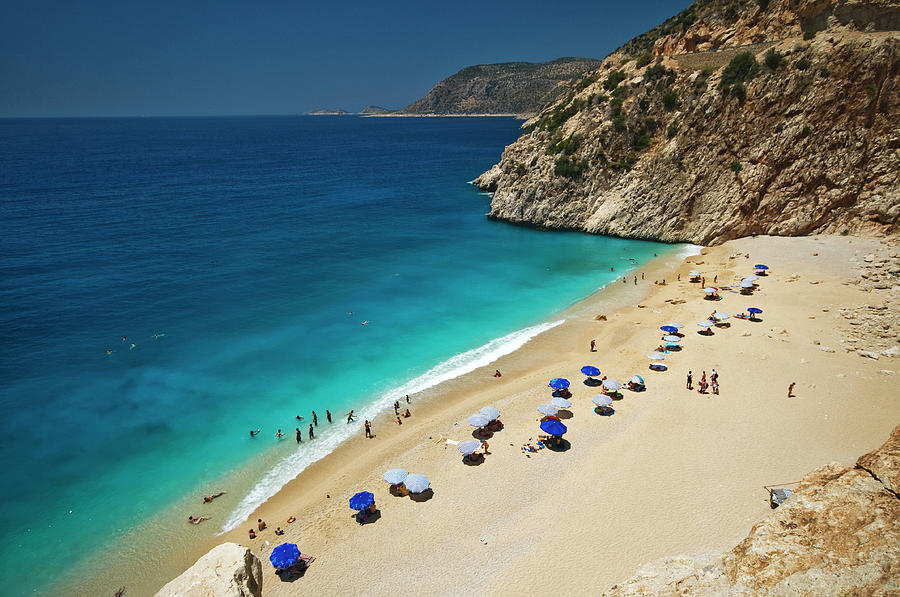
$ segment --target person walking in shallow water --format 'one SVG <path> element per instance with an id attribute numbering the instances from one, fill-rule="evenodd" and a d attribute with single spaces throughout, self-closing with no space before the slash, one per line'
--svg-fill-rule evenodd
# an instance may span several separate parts
<path id="1" fill-rule="evenodd" d="M 317 425 L 317 415 L 315 411 L 312 411 L 313 423 L 316 427 Z"/>
<path id="2" fill-rule="evenodd" d="M 299 428 L 295 428 L 296 430 L 296 440 L 297 444 L 303 443 L 302 442 L 302 433 Z"/>
<path id="3" fill-rule="evenodd" d="M 332 417 L 330 411 L 326 409 L 326 417 L 328 422 L 331 423 L 332 423 Z"/>
<path id="4" fill-rule="evenodd" d="M 313 425 L 311 424 L 310 423 L 308 432 L 309 438 L 309 439 L 313 439 L 314 438 L 314 434 Z"/>
<path id="5" fill-rule="evenodd" d="M 352 410 L 347 413 L 347 422 L 348 424 L 354 420 L 353 415 L 354 411 Z"/>

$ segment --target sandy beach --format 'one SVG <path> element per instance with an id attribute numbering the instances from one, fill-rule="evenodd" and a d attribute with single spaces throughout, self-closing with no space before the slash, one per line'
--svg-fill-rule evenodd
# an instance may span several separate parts
<path id="1" fill-rule="evenodd" d="M 712 247 L 682 261 L 661 258 L 642 270 L 646 279 L 613 285 L 565 312 L 565 322 L 489 366 L 411 398 L 411 417 L 398 426 L 391 411 L 373 420 L 374 439 L 364 439 L 362 421 L 358 421 L 359 435 L 302 473 L 235 530 L 214 539 L 194 556 L 225 540 L 251 547 L 264 563 L 263 595 L 279 596 L 297 593 L 375 595 L 398 590 L 410 595 L 519 594 L 599 594 L 635 573 L 644 564 L 667 556 L 704 554 L 729 549 L 770 512 L 764 485 L 790 483 L 828 461 L 850 465 L 861 454 L 880 445 L 899 420 L 897 358 L 868 359 L 842 348 L 848 324 L 840 309 L 882 304 L 895 289 L 867 290 L 854 282 L 866 254 L 886 257 L 897 250 L 872 239 L 827 236 L 804 238 L 751 237 Z M 537 405 L 550 401 L 549 379 L 562 376 L 572 381 L 571 418 L 565 418 L 569 450 L 522 452 L 523 444 L 536 442 L 539 433 Z M 451 441 L 473 437 L 465 419 L 486 404 L 500 408 L 505 428 L 489 439 L 491 453 L 478 466 L 467 466 Z M 596 365 L 604 375 L 625 382 L 635 373 L 646 378 L 646 392 L 623 391 L 612 417 L 595 415 L 591 398 L 599 391 L 583 384 L 582 365 Z M 272 547 L 286 539 L 317 559 L 302 578 L 282 583 L 267 560 Z M 704 301 L 701 284 L 688 282 L 688 270 L 700 269 L 710 285 L 724 286 L 752 273 L 757 262 L 771 266 L 752 298 L 723 290 L 721 301 Z M 394 466 L 429 476 L 434 495 L 425 502 L 390 495 L 381 474 Z M 684 323 L 683 350 L 667 355 L 668 372 L 650 372 L 648 355 L 661 341 L 660 326 L 673 321 Z M 731 319 L 711 336 L 699 336 L 696 324 L 715 310 L 736 315 L 752 305 L 764 309 L 759 322 Z M 363 489 L 374 493 L 381 517 L 368 525 L 357 525 L 346 500 Z M 698 394 L 696 385 L 702 371 L 719 373 L 720 395 Z M 259 517 L 269 525 L 254 541 L 246 533 Z M 684 388 L 687 370 L 694 372 L 694 391 Z M 274 536 L 276 525 L 286 529 L 285 537 Z M 794 397 L 787 397 L 789 383 L 795 382 Z"/>

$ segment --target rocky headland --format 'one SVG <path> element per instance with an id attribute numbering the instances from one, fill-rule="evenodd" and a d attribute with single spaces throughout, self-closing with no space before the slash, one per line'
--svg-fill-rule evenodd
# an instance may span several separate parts
<path id="1" fill-rule="evenodd" d="M 586 72 L 600 67 L 601 61 L 592 59 L 567 57 L 544 63 L 514 62 L 470 66 L 439 82 L 421 99 L 392 114 L 405 116 L 420 115 L 438 116 L 447 115 L 534 115 L 542 108 L 557 99 L 567 89 L 566 84 L 580 77 Z"/>
<path id="2" fill-rule="evenodd" d="M 785 0 L 733 2 L 721 0 L 698 0 L 683 12 L 617 50 L 565 92 L 559 100 L 525 123 L 522 137 L 506 149 L 499 164 L 475 180 L 480 189 L 493 192 L 490 218 L 546 229 L 571 229 L 614 236 L 712 244 L 752 234 L 797 235 L 816 233 L 895 235 L 900 214 L 900 88 L 900 4 L 886 0 Z"/>

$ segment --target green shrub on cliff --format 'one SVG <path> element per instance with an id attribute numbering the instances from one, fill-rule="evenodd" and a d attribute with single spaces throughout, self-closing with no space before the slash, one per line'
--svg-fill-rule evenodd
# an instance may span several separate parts
<path id="1" fill-rule="evenodd" d="M 579 179 L 587 166 L 587 161 L 585 160 L 578 161 L 565 157 L 555 160 L 554 174 L 558 176 L 563 176 L 572 179 Z"/>
<path id="2" fill-rule="evenodd" d="M 784 62 L 784 55 L 778 52 L 773 47 L 765 54 L 764 63 L 767 69 L 771 72 L 776 71 Z"/>
<path id="3" fill-rule="evenodd" d="M 567 156 L 575 153 L 581 144 L 580 138 L 576 136 L 571 136 L 567 138 L 559 140 L 548 147 L 547 152 L 549 154 L 553 154 L 562 153 Z"/>
<path id="4" fill-rule="evenodd" d="M 636 67 L 641 68 L 649 64 L 653 59 L 653 53 L 647 52 L 638 57 L 636 61 Z"/>
<path id="5" fill-rule="evenodd" d="M 603 83 L 603 87 L 608 91 L 613 91 L 626 77 L 625 73 L 620 70 L 616 70 L 611 72 L 606 78 Z"/>
<path id="6" fill-rule="evenodd" d="M 678 95 L 674 90 L 668 89 L 662 93 L 662 101 L 664 106 L 667 111 L 671 111 L 677 105 L 678 99 Z"/>
<path id="7" fill-rule="evenodd" d="M 740 162 L 738 161 L 733 161 L 730 166 L 731 170 L 736 173 L 740 173 L 742 170 L 742 166 Z"/>
<path id="8" fill-rule="evenodd" d="M 672 139 L 677 135 L 679 128 L 677 124 L 673 122 L 667 128 L 666 135 L 668 139 Z"/>
<path id="9" fill-rule="evenodd" d="M 736 55 L 724 69 L 722 75 L 719 85 L 723 90 L 752 79 L 759 73 L 759 64 L 753 54 L 749 52 L 743 52 Z"/>

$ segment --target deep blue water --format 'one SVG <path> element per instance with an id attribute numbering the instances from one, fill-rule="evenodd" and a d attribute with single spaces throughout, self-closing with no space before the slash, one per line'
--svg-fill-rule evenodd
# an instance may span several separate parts
<path id="1" fill-rule="evenodd" d="M 336 431 L 297 447 L 293 440 L 294 416 L 329 409 L 338 417 L 351 408 L 364 409 L 388 391 L 418 378 L 414 389 L 454 368 L 469 366 L 478 355 L 465 355 L 435 374 L 430 369 L 504 335 L 515 345 L 517 331 L 540 323 L 608 282 L 629 256 L 642 263 L 667 246 L 567 233 L 546 233 L 487 221 L 489 199 L 466 182 L 490 167 L 520 132 L 513 119 L 393 119 L 342 117 L 269 118 L 0 120 L 0 454 L 5 465 L 0 524 L 4 530 L 2 586 L 32 591 L 41 586 L 39 575 L 21 574 L 52 562 L 57 570 L 73 566 L 143 520 L 268 450 L 283 451 L 287 468 L 255 489 L 265 494 L 343 438 Z M 278 427 L 291 438 L 276 445 L 272 437 Z M 259 427 L 262 435 L 251 441 L 247 430 Z"/>

